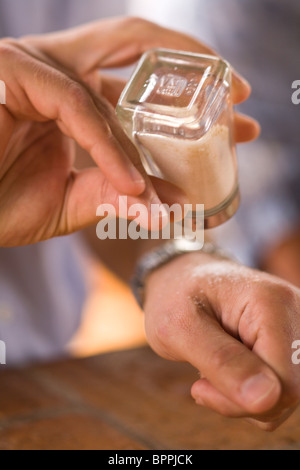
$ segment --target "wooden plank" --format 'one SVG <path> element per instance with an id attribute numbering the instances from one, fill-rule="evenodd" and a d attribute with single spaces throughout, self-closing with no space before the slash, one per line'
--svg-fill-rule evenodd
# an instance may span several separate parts
<path id="1" fill-rule="evenodd" d="M 42 412 L 51 409 L 63 406 L 66 403 L 63 397 L 56 393 L 49 391 L 46 387 L 25 371 L 22 370 L 18 371 L 9 371 L 1 372 L 0 377 L 0 429 L 3 424 L 3 422 L 15 417 L 23 415 Z"/>
<path id="2" fill-rule="evenodd" d="M 34 420 L 20 424 L 4 431 L 0 432 L 0 449 L 3 450 L 120 450 L 145 450 L 140 444 L 124 434 L 121 433 L 97 417 L 85 412 L 79 413 L 70 413 L 46 419 Z"/>
<path id="3" fill-rule="evenodd" d="M 274 434 L 266 434 L 240 420 L 229 420 L 207 410 L 196 406 L 190 396 L 190 387 L 199 375 L 190 365 L 169 362 L 159 358 L 148 348 L 114 353 L 78 361 L 65 361 L 56 364 L 40 366 L 20 372 L 4 372 L 0 377 L 2 381 L 0 431 L 0 449 L 29 449 L 33 448 L 48 449 L 110 449 L 114 450 L 131 449 L 158 449 L 165 450 L 188 449 L 295 449 L 300 447 L 300 411 L 296 412 L 291 419 Z"/>
<path id="4" fill-rule="evenodd" d="M 147 443 L 153 449 L 240 449 L 283 448 L 300 443 L 299 410 L 276 434 L 267 434 L 240 420 L 230 420 L 195 405 L 189 394 L 190 387 L 197 378 L 197 372 L 188 365 L 174 363 L 162 360 L 147 348 L 136 350 L 110 354 L 68 364 L 57 364 L 43 369 L 43 373 L 55 380 L 58 387 L 65 387 L 78 395 L 81 400 L 106 413 L 116 422 L 141 436 L 142 441 Z"/>

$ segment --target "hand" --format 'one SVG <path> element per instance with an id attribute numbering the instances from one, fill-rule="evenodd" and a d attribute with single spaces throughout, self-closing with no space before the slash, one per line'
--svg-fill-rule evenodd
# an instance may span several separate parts
<path id="1" fill-rule="evenodd" d="M 59 235 L 64 235 L 80 229 L 96 221 L 96 208 L 101 203 L 116 203 L 120 194 L 130 195 L 129 203 L 139 202 L 146 204 L 160 203 L 152 184 L 142 168 L 138 153 L 120 127 L 113 109 L 105 99 L 96 95 L 77 78 L 62 68 L 53 65 L 50 59 L 33 50 L 24 43 L 4 40 L 0 42 L 0 63 L 1 77 L 7 85 L 7 106 L 0 105 L 0 126 L 1 130 L 0 155 L 0 246 L 26 245 Z M 98 167 L 77 172 L 74 167 L 75 141 L 91 155 Z"/>
<path id="2" fill-rule="evenodd" d="M 202 51 L 208 51 L 203 45 L 192 39 L 140 20 L 120 19 L 101 22 L 54 35 L 26 38 L 19 41 L 5 40 L 0 41 L 0 61 L 1 79 L 7 84 L 7 106 L 0 105 L 0 126 L 1 130 L 0 155 L 0 246 L 12 246 L 30 244 L 56 236 L 70 233 L 97 222 L 96 209 L 100 203 L 112 203 L 117 209 L 119 196 L 123 194 L 129 195 L 128 204 L 143 203 L 147 205 L 180 200 L 181 194 L 171 186 L 146 176 L 137 151 L 121 129 L 109 100 L 114 104 L 123 85 L 121 81 L 104 78 L 99 80 L 98 68 L 119 67 L 135 61 L 143 51 L 157 45 L 169 47 Z M 248 118 L 238 116 L 236 120 L 237 141 L 244 141 L 254 138 L 258 132 L 258 125 Z M 74 164 L 74 141 L 91 155 L 98 167 L 76 171 Z M 240 101 L 246 99 L 250 92 L 250 87 L 236 75 L 234 89 L 235 100 Z"/>
<path id="3" fill-rule="evenodd" d="M 192 395 L 198 405 L 205 406 L 227 417 L 243 417 L 265 430 L 273 430 L 288 418 L 300 401 L 300 367 L 292 364 L 292 343 L 300 338 L 300 290 L 270 275 L 202 254 L 189 254 L 176 259 L 153 273 L 147 283 L 145 310 L 146 333 L 150 344 L 157 353 L 166 359 L 189 362 L 199 370 L 201 378 L 192 386 Z"/>

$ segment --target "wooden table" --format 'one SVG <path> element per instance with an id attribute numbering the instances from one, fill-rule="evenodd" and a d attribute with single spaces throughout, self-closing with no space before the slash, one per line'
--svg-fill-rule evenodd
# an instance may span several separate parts
<path id="1" fill-rule="evenodd" d="M 138 450 L 250 449 L 300 449 L 300 412 L 297 412 L 276 434 L 266 434 L 241 421 L 225 419 L 207 410 L 196 407 L 189 395 L 190 386 L 197 377 L 197 372 L 188 365 L 168 362 L 159 358 L 147 348 L 114 353 L 82 360 L 68 361 L 16 371 L 0 370 L 0 450 L 24 450 L 64 450 L 83 449 Z"/>

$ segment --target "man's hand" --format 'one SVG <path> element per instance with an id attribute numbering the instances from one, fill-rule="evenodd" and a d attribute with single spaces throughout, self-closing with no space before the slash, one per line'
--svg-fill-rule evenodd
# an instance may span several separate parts
<path id="1" fill-rule="evenodd" d="M 160 202 L 150 181 L 143 169 L 137 151 L 121 129 L 111 105 L 103 98 L 97 95 L 69 71 L 55 65 L 46 57 L 42 57 L 22 42 L 3 40 L 0 44 L 0 70 L 7 89 L 7 106 L 0 105 L 0 246 L 9 246 L 31 244 L 54 236 L 67 234 L 80 229 L 96 221 L 96 207 L 103 202 L 116 204 L 120 194 L 130 195 L 129 203 L 139 202 L 148 205 Z M 75 148 L 74 141 L 91 155 L 98 167 L 77 172 L 74 167 Z"/>
<path id="2" fill-rule="evenodd" d="M 25 38 L 19 41 L 9 40 L 0 40 L 0 62 L 1 78 L 7 85 L 7 104 L 0 107 L 0 246 L 12 246 L 30 244 L 56 236 L 70 233 L 97 222 L 96 209 L 100 203 L 111 203 L 118 209 L 119 195 L 129 195 L 128 204 L 142 203 L 149 207 L 153 204 L 185 201 L 180 192 L 171 185 L 147 177 L 143 168 L 137 151 L 120 127 L 113 108 L 124 85 L 122 81 L 104 76 L 100 78 L 99 69 L 117 67 L 135 62 L 145 50 L 157 46 L 201 52 L 212 52 L 206 46 L 187 36 L 170 31 L 143 20 L 131 19 L 116 19 L 95 23 L 52 35 Z M 236 142 L 251 140 L 258 135 L 258 125 L 251 119 L 236 115 Z M 74 164 L 74 141 L 92 156 L 97 167 L 76 171 Z M 249 96 L 250 86 L 236 74 L 233 87 L 235 102 L 243 101 Z"/>
<path id="3" fill-rule="evenodd" d="M 228 417 L 244 417 L 266 430 L 273 430 L 288 418 L 300 401 L 300 367 L 292 364 L 292 343 L 296 340 L 300 340 L 300 291 L 291 285 L 272 276 L 203 254 L 188 254 L 177 259 L 153 273 L 147 283 L 145 310 L 146 333 L 151 346 L 162 357 L 172 360 L 189 362 L 200 371 L 201 378 L 192 386 L 192 395 L 197 404 L 208 407 Z"/>

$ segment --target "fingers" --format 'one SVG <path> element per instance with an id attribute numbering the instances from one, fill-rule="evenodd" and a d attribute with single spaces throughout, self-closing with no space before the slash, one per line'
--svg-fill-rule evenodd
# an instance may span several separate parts
<path id="1" fill-rule="evenodd" d="M 125 17 L 121 18 L 113 18 L 83 25 L 66 31 L 58 32 L 47 35 L 27 37 L 22 39 L 25 43 L 35 47 L 82 76 L 86 75 L 99 68 L 112 68 L 126 66 L 136 62 L 144 52 L 154 47 L 165 47 L 193 52 L 200 52 L 208 54 L 215 53 L 209 47 L 186 35 L 159 26 L 149 21 L 139 18 Z"/>
<path id="2" fill-rule="evenodd" d="M 296 407 L 292 408 L 287 411 L 283 411 L 280 415 L 275 417 L 270 420 L 266 419 L 261 419 L 247 418 L 246 421 L 262 430 L 266 432 L 272 432 L 276 430 L 278 428 L 293 414 L 296 409 Z"/>
<path id="3" fill-rule="evenodd" d="M 89 24 L 72 29 L 66 32 L 61 32 L 41 37 L 26 38 L 27 42 L 36 46 L 52 58 L 77 73 L 82 77 L 86 77 L 99 68 L 111 68 L 127 66 L 137 61 L 144 52 L 156 47 L 213 55 L 218 55 L 213 49 L 188 35 L 164 28 L 144 19 L 126 17 L 128 18 L 116 18 Z M 240 103 L 246 100 L 252 91 L 249 84 L 243 77 L 233 70 L 233 97 L 234 103 Z"/>
<path id="4" fill-rule="evenodd" d="M 115 107 L 117 104 L 120 96 L 126 84 L 124 80 L 118 78 L 112 75 L 101 74 L 101 78 L 97 71 L 94 82 L 94 89 L 98 88 L 99 92 Z M 234 114 L 235 136 L 236 143 L 241 143 L 253 141 L 259 136 L 261 129 L 259 123 L 255 120 L 243 114 L 237 113 Z M 242 93 L 244 93 L 242 85 L 240 85 L 240 80 L 237 80 L 238 86 Z"/>
<path id="5" fill-rule="evenodd" d="M 153 185 L 161 201 L 166 204 L 170 207 L 174 204 L 180 204 L 183 208 L 184 204 L 190 203 L 187 197 L 183 191 L 172 184 L 159 178 L 153 177 L 152 175 L 151 180 Z"/>
<path id="6" fill-rule="evenodd" d="M 42 113 L 48 117 L 56 119 L 58 123 L 63 125 L 63 129 L 66 134 L 71 137 L 84 149 L 89 153 L 102 171 L 106 177 L 117 190 L 124 194 L 138 195 L 143 193 L 146 188 L 145 178 L 136 167 L 110 128 L 105 117 L 103 117 L 99 109 L 89 94 L 82 86 L 75 83 L 66 83 L 65 87 L 61 87 L 61 84 L 54 75 L 51 89 L 43 106 Z M 39 108 L 39 101 L 35 90 L 34 95 L 34 105 Z M 136 151 L 131 148 L 134 153 L 135 160 L 138 161 L 138 156 Z M 30 97 L 31 87 L 30 91 L 26 91 Z M 46 109 L 47 103 L 50 106 Z"/>
<path id="7" fill-rule="evenodd" d="M 115 117 L 113 110 L 99 98 L 94 98 L 85 87 L 53 68 L 29 57 L 19 51 L 22 56 L 22 74 L 17 74 L 13 78 L 17 82 L 8 103 L 13 103 L 17 97 L 18 105 L 12 105 L 10 110 L 17 118 L 39 120 L 56 120 L 62 131 L 68 136 L 73 138 L 81 147 L 89 152 L 103 173 L 115 188 L 122 194 L 139 195 L 147 190 L 150 197 L 158 203 L 158 199 L 149 179 L 146 175 L 139 158 L 138 152 L 125 135 Z M 19 105 L 21 99 L 22 106 Z"/>
<path id="8" fill-rule="evenodd" d="M 246 308 L 239 322 L 239 335 L 241 340 L 251 349 L 250 354 L 257 358 L 256 365 L 247 360 L 245 356 L 236 351 L 237 359 L 246 372 L 250 373 L 251 366 L 270 377 L 276 377 L 281 389 L 275 386 L 269 397 L 255 412 L 252 407 L 252 413 L 247 415 L 244 410 L 249 411 L 249 407 L 242 406 L 241 402 L 235 398 L 233 388 L 231 396 L 212 379 L 205 374 L 209 381 L 201 380 L 194 384 L 191 392 L 197 403 L 202 404 L 226 416 L 235 417 L 251 416 L 252 422 L 262 429 L 271 431 L 275 429 L 290 416 L 300 400 L 300 369 L 291 362 L 291 345 L 296 337 L 300 337 L 299 310 L 299 295 L 297 290 L 282 281 L 269 277 L 267 281 L 261 275 L 261 284 L 255 288 L 255 301 L 250 308 Z M 271 408 L 271 397 L 275 398 L 277 392 L 278 399 Z M 228 365 L 232 364 L 231 351 L 229 353 Z"/>
<path id="9" fill-rule="evenodd" d="M 151 22 L 138 18 L 128 18 L 126 19 L 118 20 L 118 24 L 107 23 L 106 26 L 110 35 L 111 41 L 98 64 L 102 68 L 109 68 L 120 67 L 130 65 L 138 60 L 142 54 L 151 49 L 157 47 L 217 56 L 219 56 L 213 49 L 188 35 L 162 27 Z M 236 105 L 248 99 L 251 93 L 251 87 L 247 80 L 243 78 L 240 74 L 233 69 L 233 79 L 232 83 L 233 87 L 233 100 Z M 119 29 L 119 34 L 114 30 L 117 26 Z M 135 42 L 138 37 L 138 43 Z"/>
<path id="10" fill-rule="evenodd" d="M 240 143 L 249 142 L 256 139 L 259 135 L 261 130 L 259 123 L 255 120 L 243 114 L 235 113 L 234 115 L 235 135 L 235 139 L 236 143 Z M 101 78 L 97 71 L 97 78 L 94 83 L 98 85 L 99 92 L 115 107 L 126 84 L 124 80 L 118 78 L 112 75 L 101 74 Z"/>
<path id="11" fill-rule="evenodd" d="M 191 393 L 195 400 L 197 405 L 206 407 L 226 417 L 233 418 L 246 418 L 247 421 L 256 426 L 267 431 L 275 430 L 278 427 L 292 414 L 295 409 L 289 410 L 284 410 L 277 413 L 261 415 L 254 416 L 246 413 L 244 409 L 237 405 L 218 391 L 205 379 L 198 380 L 192 387 Z"/>
<path id="12" fill-rule="evenodd" d="M 238 104 L 242 103 L 248 99 L 250 97 L 252 89 L 248 81 L 234 70 L 233 68 L 232 70 L 233 74 L 232 75 L 232 86 L 233 102 L 234 104 Z"/>
<path id="13" fill-rule="evenodd" d="M 288 419 L 295 410 L 295 408 L 288 410 L 284 410 L 278 414 L 266 414 L 265 417 L 262 415 L 255 417 L 249 417 L 242 408 L 238 406 L 218 391 L 205 379 L 201 379 L 194 384 L 191 391 L 192 395 L 195 399 L 197 405 L 205 407 L 226 417 L 231 418 L 245 418 L 246 421 L 262 430 L 270 432 L 275 430 Z"/>
<path id="14" fill-rule="evenodd" d="M 241 418 L 247 416 L 247 412 L 241 407 L 226 397 L 221 393 L 214 387 L 205 379 L 201 379 L 194 384 L 192 388 L 191 393 L 197 405 L 206 407 L 224 416 L 232 418 Z"/>
<path id="15" fill-rule="evenodd" d="M 247 412 L 257 414 L 265 412 L 274 407 L 280 398 L 281 390 L 281 386 L 279 381 L 275 374 L 267 365 L 245 346 L 225 332 L 214 319 L 200 313 L 199 316 L 199 329 L 189 340 L 190 345 L 185 354 L 188 361 L 198 368 L 212 385 L 227 398 Z M 200 329 L 205 333 L 199 339 L 199 333 Z"/>
<path id="16" fill-rule="evenodd" d="M 126 84 L 125 81 L 112 75 L 102 74 L 100 75 L 97 71 L 95 78 L 94 85 L 109 102 L 115 107 Z M 234 114 L 235 134 L 235 139 L 237 143 L 242 143 L 254 140 L 260 135 L 260 124 L 255 120 L 243 114 L 236 113 Z M 243 90 L 243 86 L 239 84 L 239 90 Z M 237 83 L 241 82 L 237 79 Z"/>
<path id="17" fill-rule="evenodd" d="M 251 118 L 242 114 L 235 113 L 234 117 L 235 133 L 235 142 L 240 143 L 249 142 L 255 140 L 259 136 L 260 132 L 260 126 L 258 122 Z"/>
<path id="18" fill-rule="evenodd" d="M 240 324 L 240 333 L 241 339 L 245 342 L 252 342 L 253 351 L 259 358 L 270 366 L 281 380 L 282 386 L 282 395 L 278 410 L 287 410 L 297 405 L 300 400 L 300 367 L 293 364 L 292 357 L 292 342 L 300 337 L 299 308 L 300 310 L 299 291 L 283 281 L 270 277 L 273 282 L 261 286 L 261 290 L 258 290 L 256 294 L 256 302 L 252 309 L 245 313 L 241 319 Z M 259 319 L 253 324 L 253 317 Z M 249 329 L 249 326 L 252 321 L 253 328 Z M 255 323 L 259 323 L 256 327 L 255 333 Z M 249 335 L 251 330 L 253 338 Z"/>

